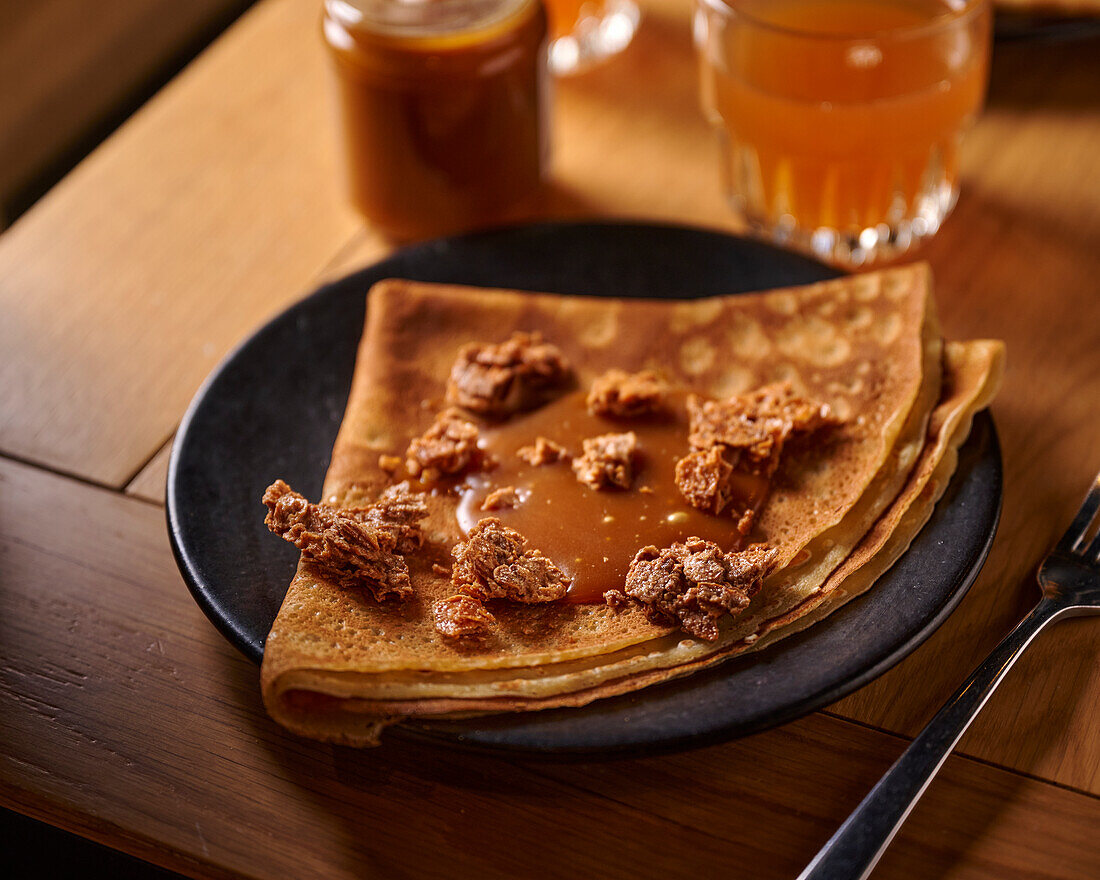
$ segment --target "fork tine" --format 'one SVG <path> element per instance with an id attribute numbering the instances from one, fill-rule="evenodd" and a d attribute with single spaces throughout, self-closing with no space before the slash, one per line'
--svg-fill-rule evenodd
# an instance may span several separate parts
<path id="1" fill-rule="evenodd" d="M 1100 533 L 1098 533 L 1085 551 L 1083 555 L 1095 562 L 1100 562 Z"/>
<path id="2" fill-rule="evenodd" d="M 1083 546 L 1085 537 L 1092 522 L 1100 506 L 1100 473 L 1094 480 L 1091 487 L 1073 521 L 1059 542 L 1056 549 L 1061 552 L 1067 552 L 1078 553 Z M 1087 553 L 1091 556 L 1096 551 L 1100 550 L 1100 535 L 1090 543 Z"/>
<path id="3" fill-rule="evenodd" d="M 1089 560 L 1095 562 L 1100 562 L 1100 530 L 1098 530 L 1086 549 L 1084 550 L 1083 555 Z M 1098 476 L 1097 481 L 1094 485 L 1093 492 L 1100 484 L 1100 476 Z"/>

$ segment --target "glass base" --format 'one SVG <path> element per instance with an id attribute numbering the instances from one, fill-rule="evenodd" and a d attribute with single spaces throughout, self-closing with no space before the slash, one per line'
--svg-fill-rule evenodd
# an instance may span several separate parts
<path id="1" fill-rule="evenodd" d="M 798 225 L 793 216 L 784 214 L 777 222 L 756 218 L 747 212 L 741 198 L 731 198 L 734 207 L 746 220 L 754 236 L 789 249 L 800 251 L 828 263 L 845 268 L 860 268 L 896 259 L 934 235 L 956 204 L 959 190 L 943 180 L 939 185 L 916 198 L 911 215 L 889 223 L 885 222 L 859 230 L 840 230 L 829 227 L 805 228 Z"/>
<path id="2" fill-rule="evenodd" d="M 596 11 L 587 15 L 583 6 L 580 18 L 571 32 L 552 41 L 549 50 L 549 66 L 554 75 L 568 75 L 580 72 L 603 60 L 620 52 L 631 42 L 640 22 L 640 11 L 634 0 L 606 0 L 601 4 L 597 2 L 593 7 Z"/>

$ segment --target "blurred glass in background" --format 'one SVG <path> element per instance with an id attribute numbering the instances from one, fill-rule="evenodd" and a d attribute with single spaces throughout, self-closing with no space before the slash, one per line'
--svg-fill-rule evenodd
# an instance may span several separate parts
<path id="1" fill-rule="evenodd" d="M 936 232 L 957 201 L 959 144 L 982 107 L 988 79 L 992 14 L 988 0 L 696 0 L 695 37 L 701 64 L 702 104 L 720 139 L 725 187 L 732 206 L 758 235 L 840 265 L 861 266 L 899 255 Z"/>
<path id="2" fill-rule="evenodd" d="M 544 0 L 549 19 L 552 39 L 549 58 L 552 71 L 558 75 L 566 75 L 583 71 L 595 64 L 620 52 L 631 42 L 640 22 L 640 11 L 634 0 Z"/>

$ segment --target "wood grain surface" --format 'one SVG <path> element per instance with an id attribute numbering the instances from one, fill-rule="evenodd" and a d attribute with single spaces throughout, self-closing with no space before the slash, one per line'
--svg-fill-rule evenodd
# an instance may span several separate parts
<path id="1" fill-rule="evenodd" d="M 199 382 L 244 332 L 297 297 L 358 225 L 343 199 L 330 125 L 326 71 L 318 33 L 317 4 L 311 0 L 274 0 L 253 9 L 0 238 L 0 350 L 7 352 L 0 364 L 0 448 L 8 454 L 120 488 L 168 438 Z"/>
<path id="2" fill-rule="evenodd" d="M 152 502 L 163 505 L 166 498 L 166 483 L 173 440 L 169 440 L 156 453 L 126 485 L 125 490 L 126 494 Z"/>
<path id="3" fill-rule="evenodd" d="M 40 178 L 52 176 L 53 167 L 65 163 L 68 155 L 116 119 L 127 105 L 135 106 L 161 80 L 199 45 L 244 9 L 249 0 L 192 0 L 183 4 L 172 0 L 113 0 L 109 3 L 88 3 L 83 0 L 37 0 L 33 3 L 0 3 L 0 81 L 6 85 L 0 92 L 0 229 L 21 198 L 40 187 Z"/>
<path id="4" fill-rule="evenodd" d="M 1100 462 L 1100 249 L 1100 41 L 998 44 L 989 107 L 964 148 L 960 206 L 922 255 L 933 263 L 945 331 L 953 337 L 994 336 L 1009 342 L 1009 374 L 994 409 L 1005 456 L 1004 516 L 990 561 L 960 608 L 928 642 L 893 671 L 824 712 L 741 742 L 672 757 L 564 766 L 471 756 L 402 741 L 363 753 L 296 740 L 269 723 L 259 703 L 256 670 L 228 647 L 190 599 L 171 560 L 160 507 L 170 438 L 197 384 L 242 335 L 313 286 L 387 254 L 393 245 L 357 221 L 343 205 L 314 0 L 264 0 L 0 240 L 0 494 L 0 684 L 8 711 L 0 714 L 0 803 L 194 876 L 646 876 L 719 873 L 756 878 L 793 876 L 936 708 L 1037 597 L 1033 567 L 1066 523 Z M 1094 620 L 1062 623 L 1042 637 L 1012 672 L 891 847 L 875 877 L 1100 877 L 1100 637 Z M 739 230 L 721 195 L 716 147 L 699 110 L 686 0 L 644 0 L 645 23 L 627 54 L 556 88 L 554 183 L 539 216 L 653 219 Z"/>

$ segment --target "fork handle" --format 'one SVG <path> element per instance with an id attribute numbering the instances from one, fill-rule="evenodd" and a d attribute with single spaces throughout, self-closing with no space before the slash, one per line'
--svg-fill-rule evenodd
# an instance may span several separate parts
<path id="1" fill-rule="evenodd" d="M 950 752 L 1019 656 L 1041 630 L 1069 609 L 1057 599 L 1045 597 L 1001 642 L 939 711 L 812 860 L 797 880 L 860 880 L 866 878 Z"/>

